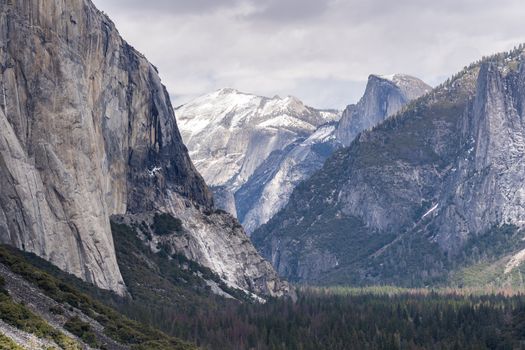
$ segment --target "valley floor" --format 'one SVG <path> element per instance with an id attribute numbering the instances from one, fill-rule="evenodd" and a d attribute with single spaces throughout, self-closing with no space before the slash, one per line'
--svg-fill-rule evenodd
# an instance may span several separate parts
<path id="1" fill-rule="evenodd" d="M 502 290 L 403 289 L 391 287 L 351 288 L 332 288 L 305 288 L 300 291 L 298 301 L 294 303 L 288 300 L 273 300 L 264 305 L 248 304 L 221 310 L 213 315 L 204 315 L 200 320 L 195 340 L 208 349 L 230 348 L 237 349 L 420 349 L 522 349 L 525 332 L 525 297 L 522 291 Z"/>
<path id="2" fill-rule="evenodd" d="M 188 283 L 188 271 L 179 270 L 174 260 L 171 268 L 162 265 L 162 254 L 144 255 L 158 270 L 157 275 L 150 275 L 148 283 L 143 283 L 146 270 L 140 270 L 135 266 L 123 272 L 132 298 L 125 299 L 97 289 L 60 271 L 41 259 L 6 247 L 0 247 L 0 260 L 8 294 L 4 295 L 4 308 L 11 313 L 0 313 L 0 326 L 9 323 L 7 327 L 0 327 L 0 349 L 11 349 L 13 345 L 9 337 L 26 349 L 32 335 L 48 327 L 39 320 L 38 315 L 59 331 L 39 334 L 43 343 L 55 340 L 63 334 L 81 344 L 89 343 L 93 348 L 109 348 L 150 349 L 193 348 L 190 343 L 202 349 L 310 350 L 331 349 L 521 349 L 525 339 L 525 290 L 510 289 L 408 289 L 386 286 L 361 288 L 339 287 L 298 287 L 298 298 L 295 302 L 289 299 L 272 299 L 263 304 L 220 297 L 203 288 Z M 74 321 L 87 329 L 63 326 L 63 322 L 72 324 L 76 313 L 84 322 Z M 30 295 L 39 295 L 50 304 L 41 308 Z M 32 324 L 41 324 L 38 328 L 30 327 L 24 317 L 32 312 L 38 316 L 32 316 Z M 14 288 L 16 283 L 25 285 L 29 293 L 25 297 L 21 288 Z M 29 308 L 25 314 L 17 314 L 11 310 Z M 136 257 L 140 253 L 128 247 L 127 253 Z M 47 309 L 57 309 L 60 305 L 61 313 L 47 313 Z M 99 303 L 105 304 L 120 313 L 115 313 Z M 144 325 L 126 320 L 124 315 Z M 20 305 L 17 309 L 9 297 Z M 117 234 L 116 244 L 121 246 Z"/>

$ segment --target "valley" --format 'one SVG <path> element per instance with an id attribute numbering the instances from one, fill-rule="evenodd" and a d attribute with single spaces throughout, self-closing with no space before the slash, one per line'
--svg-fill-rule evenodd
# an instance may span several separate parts
<path id="1" fill-rule="evenodd" d="M 347 10 L 342 2 L 319 2 L 309 7 L 284 1 L 280 9 L 272 1 L 190 2 L 154 0 L 150 3 L 88 0 L 0 0 L 0 350 L 174 350 L 437 349 L 522 349 L 525 338 L 525 44 L 510 47 L 507 35 L 501 52 L 483 56 L 475 50 L 458 50 L 457 57 L 439 49 L 448 40 L 436 40 L 433 54 L 415 50 L 407 44 L 418 36 L 410 32 L 395 45 L 408 64 L 390 52 L 392 39 L 378 52 L 367 47 L 389 37 L 386 32 L 376 38 L 366 30 L 366 43 L 355 46 L 358 56 L 348 51 L 342 23 L 351 31 L 366 26 L 355 19 L 343 22 L 333 14 L 367 10 L 360 5 Z M 315 35 L 301 22 L 338 28 L 339 35 L 312 41 Z M 444 62 L 475 52 L 478 58 L 454 74 Z M 369 74 L 395 67 L 422 74 Z M 238 56 L 217 68 L 210 63 L 234 53 Z M 283 59 L 284 52 L 302 42 L 306 46 Z M 122 36 L 142 45 L 152 61 Z M 395 31 L 415 21 L 396 21 Z M 184 40 L 186 45 L 169 46 L 173 40 Z M 223 47 L 219 42 L 225 32 L 228 39 Z M 337 41 L 336 49 L 321 50 Z M 209 36 L 218 42 L 206 47 Z M 100 8 L 111 9 L 111 17 Z"/>

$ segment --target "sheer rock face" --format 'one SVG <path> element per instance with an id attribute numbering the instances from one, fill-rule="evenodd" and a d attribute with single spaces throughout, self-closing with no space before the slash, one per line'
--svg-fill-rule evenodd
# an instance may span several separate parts
<path id="1" fill-rule="evenodd" d="M 419 79 L 407 75 L 399 74 L 388 76 L 370 75 L 364 95 L 356 105 L 349 105 L 345 110 L 335 134 L 337 139 L 345 146 L 349 146 L 358 134 L 363 131 L 373 127 L 381 122 L 386 118 L 395 114 L 401 110 L 408 102 L 421 96 L 430 91 L 432 88 Z"/>
<path id="2" fill-rule="evenodd" d="M 481 66 L 476 88 L 476 94 L 466 111 L 461 126 L 461 147 L 464 152 L 458 159 L 450 178 L 449 183 L 439 200 L 441 207 L 437 220 L 441 228 L 436 238 L 441 245 L 448 249 L 456 249 L 469 239 L 469 235 L 485 231 L 494 225 L 511 224 L 521 227 L 525 222 L 525 190 L 522 185 L 525 181 L 525 125 L 524 118 L 525 94 L 525 68 L 520 57 L 519 64 L 515 62 L 504 64 L 493 62 L 487 62 Z"/>
<path id="3" fill-rule="evenodd" d="M 400 114 L 370 131 L 361 134 L 348 148 L 338 152 L 326 162 L 323 168 L 294 191 L 288 205 L 266 225 L 255 232 L 252 238 L 263 255 L 270 259 L 280 274 L 294 280 L 303 282 L 356 283 L 424 283 L 442 278 L 463 262 L 466 243 L 475 244 L 476 238 L 494 228 L 509 224 L 521 229 L 525 221 L 525 192 L 524 137 L 525 69 L 521 49 L 507 54 L 498 55 L 473 65 L 413 104 Z M 509 255 L 493 257 L 506 262 L 506 273 L 525 260 L 525 251 L 517 251 Z M 412 265 L 395 270 L 396 266 L 409 263 L 402 257 L 410 257 Z M 315 259 L 323 256 L 323 263 Z"/>
<path id="4" fill-rule="evenodd" d="M 99 286 L 123 294 L 125 289 L 115 256 L 109 221 L 110 215 L 169 209 L 175 217 L 184 210 L 173 204 L 174 197 L 184 198 L 191 208 L 210 208 L 214 205 L 211 193 L 191 162 L 178 130 L 168 95 L 154 67 L 120 37 L 113 23 L 88 0 L 53 1 L 21 0 L 14 1 L 0 0 L 0 240 L 41 256 L 63 269 Z M 238 264 L 248 263 L 240 254 L 245 248 L 223 236 L 212 237 L 216 243 L 213 248 L 239 252 L 232 259 L 239 259 Z M 211 230 L 203 220 L 194 233 L 200 235 L 219 235 L 221 224 L 213 224 Z M 230 221 L 224 221 L 224 230 L 232 230 Z M 220 253 L 208 252 L 209 256 L 220 260 Z M 245 276 L 241 270 L 236 270 L 239 279 Z"/>

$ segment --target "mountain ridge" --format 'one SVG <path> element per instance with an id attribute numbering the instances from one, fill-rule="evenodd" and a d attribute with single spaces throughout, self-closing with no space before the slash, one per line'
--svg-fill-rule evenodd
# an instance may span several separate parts
<path id="1" fill-rule="evenodd" d="M 489 283 L 512 283 L 505 280 L 504 269 L 498 259 L 510 260 L 520 246 L 513 243 L 520 234 L 519 227 L 504 234 L 500 225 L 519 224 L 519 204 L 512 204 L 513 196 L 501 196 L 500 189 L 517 187 L 520 172 L 507 166 L 511 155 L 515 158 L 514 163 L 521 164 L 519 152 L 502 152 L 505 142 L 498 132 L 512 136 L 509 146 L 518 148 L 520 131 L 519 124 L 505 124 L 504 120 L 519 120 L 523 77 L 522 48 L 514 51 L 486 58 L 469 66 L 429 93 L 411 103 L 396 115 L 368 131 L 364 131 L 348 148 L 336 153 L 319 172 L 295 191 L 288 206 L 251 237 L 256 245 L 282 275 L 296 281 L 326 283 L 354 283 L 361 284 L 390 283 L 406 285 L 447 282 L 454 279 L 465 271 L 485 262 L 502 273 Z M 486 140 L 501 140 L 491 152 L 497 156 L 480 168 L 473 167 L 470 158 L 486 149 Z M 499 121 L 485 137 L 469 137 L 469 127 L 476 119 Z M 502 245 L 498 254 L 484 243 L 489 236 Z M 471 251 L 463 253 L 467 243 L 487 254 L 485 261 Z M 494 206 L 482 204 L 491 198 L 498 198 Z M 320 261 L 317 256 L 323 256 L 325 263 L 320 267 L 314 265 Z M 510 191 L 519 202 L 519 191 Z"/>
<path id="2" fill-rule="evenodd" d="M 266 222 L 286 203 L 293 188 L 322 166 L 323 162 L 332 152 L 351 140 L 360 131 L 370 127 L 397 111 L 413 97 L 421 95 L 431 89 L 424 82 L 408 75 L 396 74 L 390 80 L 371 74 L 364 96 L 357 104 L 348 106 L 340 119 L 329 110 L 314 110 L 306 106 L 315 115 L 305 114 L 304 105 L 298 99 L 290 97 L 285 98 L 275 97 L 271 99 L 243 93 L 230 87 L 205 95 L 178 109 L 178 116 L 183 135 L 190 151 L 190 155 L 207 181 L 214 185 L 213 190 L 217 198 L 221 198 L 220 207 L 235 214 L 249 233 Z M 251 143 L 266 145 L 271 143 L 269 136 L 260 136 L 259 133 L 281 133 L 280 141 L 262 153 L 256 152 L 249 147 Z M 289 114 L 293 114 L 295 118 L 316 121 L 298 132 L 284 136 L 290 129 Z M 241 136 L 223 136 L 224 122 L 227 118 L 230 131 L 234 120 L 244 120 L 235 126 Z M 287 105 L 291 98 L 295 107 L 292 112 L 275 104 L 273 109 L 265 109 L 268 101 L 280 101 Z M 250 170 L 243 173 L 245 159 L 257 159 L 251 165 Z M 248 103 L 241 99 L 256 99 L 255 103 L 247 107 Z M 237 168 L 230 168 L 231 163 L 236 163 Z M 216 138 L 223 138 L 218 145 Z M 329 117 L 323 117 L 327 112 Z"/>

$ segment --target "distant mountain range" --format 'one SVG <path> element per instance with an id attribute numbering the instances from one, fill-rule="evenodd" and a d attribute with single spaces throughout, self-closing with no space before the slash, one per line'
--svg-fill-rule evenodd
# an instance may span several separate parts
<path id="1" fill-rule="evenodd" d="M 349 143 L 361 131 L 375 125 L 396 112 L 412 99 L 430 91 L 430 87 L 418 79 L 405 75 L 395 75 L 388 77 L 371 75 L 364 95 L 357 105 L 349 105 L 341 115 L 336 111 L 318 110 L 306 106 L 295 97 L 279 98 L 267 98 L 239 92 L 233 89 L 225 89 L 206 95 L 178 108 L 176 112 L 179 128 L 192 160 L 214 192 L 219 206 L 236 215 L 247 231 L 251 232 L 266 222 L 286 204 L 293 189 L 322 166 L 327 157 L 337 149 Z"/>

